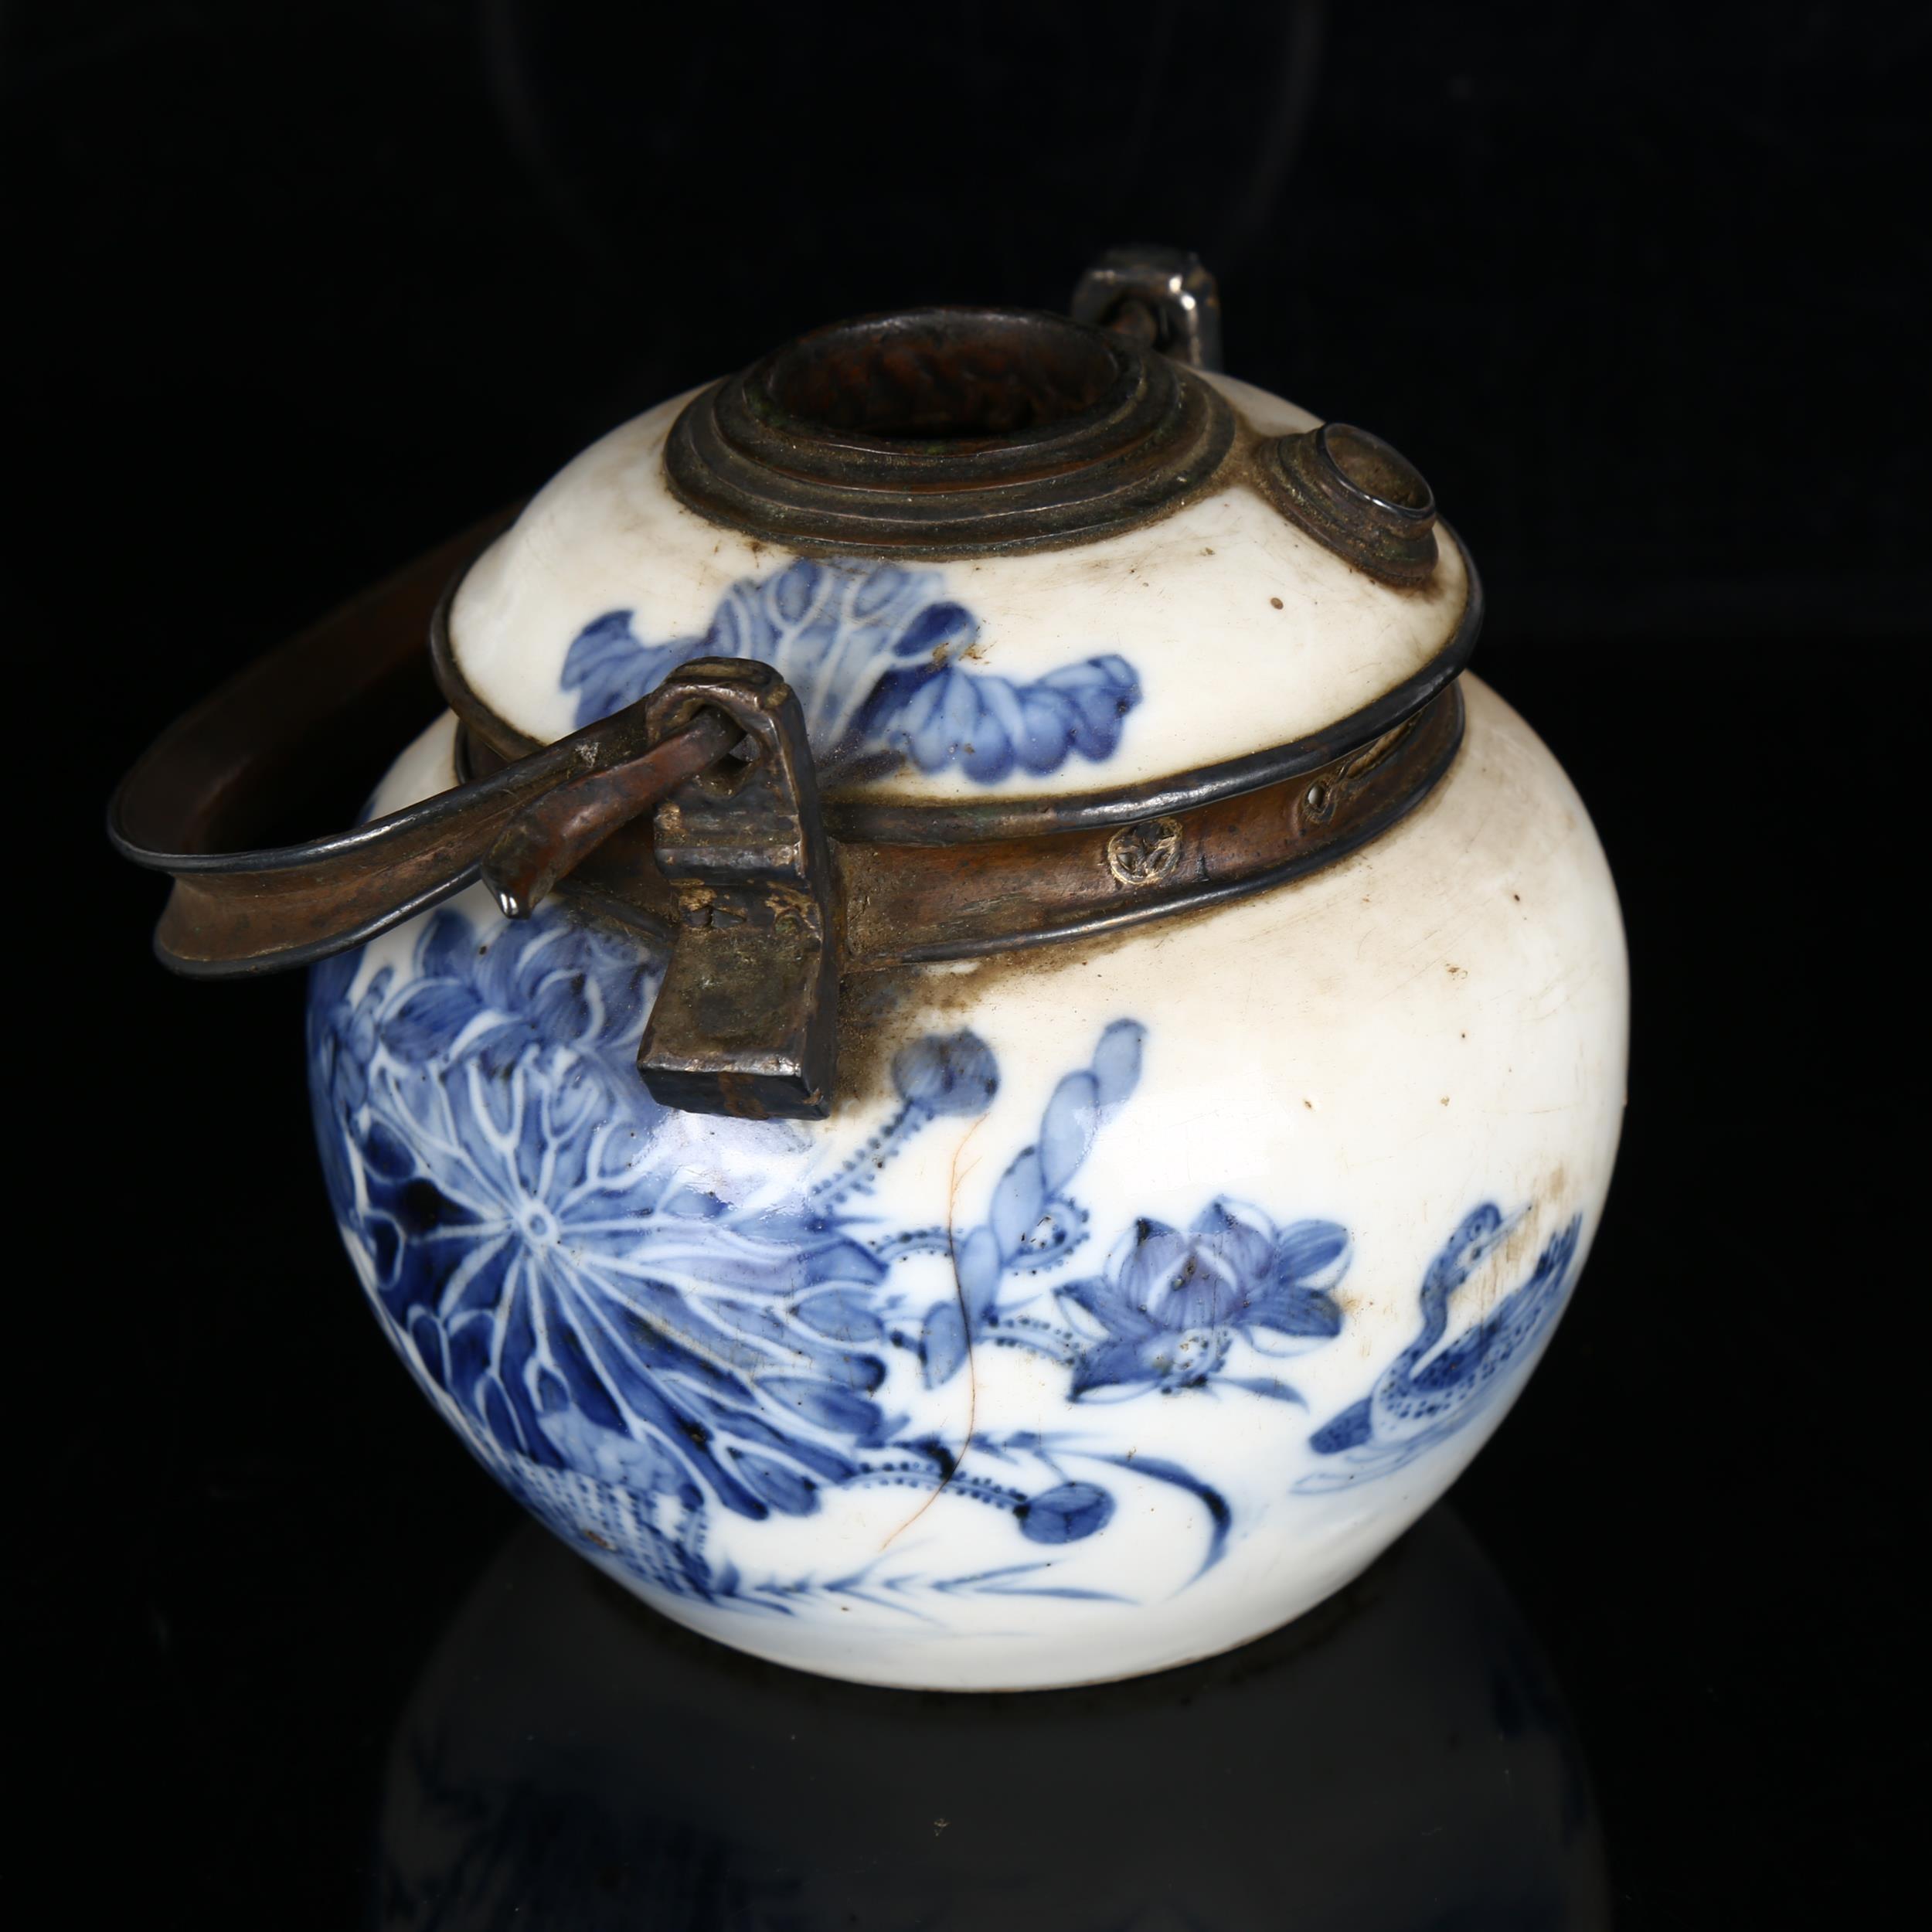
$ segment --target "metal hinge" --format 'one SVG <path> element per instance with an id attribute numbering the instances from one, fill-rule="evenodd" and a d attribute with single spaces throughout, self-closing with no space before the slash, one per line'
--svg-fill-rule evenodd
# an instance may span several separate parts
<path id="1" fill-rule="evenodd" d="M 1216 280 L 1192 251 L 1149 244 L 1137 244 L 1107 249 L 1085 270 L 1076 286 L 1070 308 L 1074 320 L 1128 334 L 1179 363 L 1216 372 L 1223 367 L 1221 311 Z"/>
<path id="2" fill-rule="evenodd" d="M 670 958 L 639 1046 L 639 1071 L 654 1098 L 670 1108 L 750 1117 L 822 1118 L 830 1110 L 835 1046 L 838 968 L 831 862 L 801 708 L 777 671 L 758 660 L 703 658 L 679 666 L 642 702 L 648 750 L 629 763 L 565 781 L 533 802 L 505 829 L 483 863 L 483 876 L 509 917 L 527 918 L 555 884 L 613 834 L 655 804 L 651 844 L 656 868 L 672 889 L 675 910 Z"/>

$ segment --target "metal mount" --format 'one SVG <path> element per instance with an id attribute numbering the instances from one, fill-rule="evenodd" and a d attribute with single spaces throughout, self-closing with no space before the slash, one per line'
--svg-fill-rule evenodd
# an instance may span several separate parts
<path id="1" fill-rule="evenodd" d="M 1416 587 L 1429 581 L 1438 562 L 1436 505 L 1430 486 L 1413 465 L 1383 439 L 1352 425 L 1332 421 L 1310 431 L 1281 437 L 1267 447 L 1260 464 L 1260 478 L 1277 508 L 1323 544 L 1369 573 L 1400 587 Z"/>
<path id="2" fill-rule="evenodd" d="M 698 514 L 791 549 L 955 556 L 1058 547 L 1124 530 L 1162 515 L 1213 476 L 1233 441 L 1233 413 L 1213 387 L 1128 331 L 1095 328 L 1060 315 L 986 308 L 927 308 L 865 318 L 812 331 L 693 398 L 678 417 L 665 446 L 665 474 L 675 494 Z"/>
<path id="3" fill-rule="evenodd" d="M 773 667 L 751 659 L 702 658 L 685 663 L 645 701 L 652 740 L 668 741 L 706 713 L 722 714 L 740 734 L 730 752 L 660 801 L 652 824 L 655 864 L 675 896 L 676 915 L 671 958 L 638 1050 L 639 1071 L 653 1097 L 668 1107 L 749 1117 L 823 1118 L 832 1105 L 838 978 L 830 852 L 821 819 L 814 767 L 798 698 Z"/>
<path id="4" fill-rule="evenodd" d="M 1197 369 L 1218 371 L 1223 367 L 1221 311 L 1216 280 L 1192 251 L 1148 244 L 1137 244 L 1107 249 L 1083 273 L 1074 290 L 1070 310 L 1074 319 L 1131 336 L 1174 360 Z"/>

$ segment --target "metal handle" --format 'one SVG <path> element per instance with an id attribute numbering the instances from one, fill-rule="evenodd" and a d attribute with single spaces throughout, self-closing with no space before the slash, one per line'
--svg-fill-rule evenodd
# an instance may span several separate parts
<path id="1" fill-rule="evenodd" d="M 719 760 L 743 736 L 724 716 L 712 713 L 699 714 L 682 729 L 633 759 L 560 782 L 522 809 L 497 838 L 481 864 L 481 875 L 507 917 L 526 920 L 557 883 L 621 826 L 639 817 L 668 791 Z"/>
<path id="2" fill-rule="evenodd" d="M 317 789 L 317 777 L 342 770 L 345 739 L 376 743 L 389 752 L 441 706 L 421 640 L 452 577 L 510 519 L 506 512 L 440 548 L 292 642 L 258 660 L 165 731 L 123 780 L 108 809 L 108 835 L 124 856 L 175 881 L 154 938 L 162 962 L 189 977 L 223 978 L 299 967 L 355 947 L 449 897 L 476 879 L 489 855 L 524 912 L 614 831 L 719 757 L 743 733 L 713 713 L 664 731 L 641 702 L 482 777 L 342 833 L 297 844 L 250 847 L 264 831 L 279 825 Z"/>

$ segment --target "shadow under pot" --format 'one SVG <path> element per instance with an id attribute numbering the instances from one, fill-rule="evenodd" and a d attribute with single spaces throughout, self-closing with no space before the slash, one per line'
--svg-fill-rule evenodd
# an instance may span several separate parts
<path id="1" fill-rule="evenodd" d="M 447 1626 L 394 1729 L 380 1812 L 376 1921 L 387 1932 L 473 1932 L 522 1920 L 578 1931 L 914 1925 L 933 1932 L 1251 1932 L 1261 1927 L 1409 1932 L 1420 1926 L 1602 1928 L 1611 1923 L 1604 1847 L 1585 1761 L 1548 1666 L 1495 1571 L 1453 1517 L 1438 1509 L 1352 1587 L 1300 1624 L 1224 1658 L 1147 1680 L 1012 1699 L 893 1694 L 786 1672 L 702 1643 L 637 1607 L 532 1527 L 509 1543 Z"/>

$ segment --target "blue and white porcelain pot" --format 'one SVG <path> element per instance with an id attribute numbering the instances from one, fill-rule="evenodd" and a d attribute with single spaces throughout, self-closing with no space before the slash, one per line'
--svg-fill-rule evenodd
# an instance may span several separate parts
<path id="1" fill-rule="evenodd" d="M 447 554 L 247 675 L 164 738 L 122 789 L 115 835 L 177 881 L 158 940 L 169 964 L 206 975 L 308 963 L 315 1127 L 345 1245 L 390 1345 L 481 1462 L 556 1533 L 667 1616 L 743 1651 L 835 1677 L 947 1689 L 1033 1688 L 1134 1675 L 1227 1649 L 1298 1617 L 1353 1577 L 1450 1485 L 1519 1393 L 1572 1292 L 1605 1199 L 1623 1107 L 1628 985 L 1616 895 L 1582 803 L 1529 727 L 1464 668 L 1480 616 L 1475 572 L 1414 471 L 1385 444 L 1208 369 L 1204 277 L 1131 260 L 1084 285 L 1082 321 L 1010 311 L 922 310 L 827 329 L 618 428 L 557 475 L 427 608 Z M 403 705 L 429 659 L 446 709 L 397 757 L 356 832 L 268 852 L 230 851 L 323 716 Z"/>

